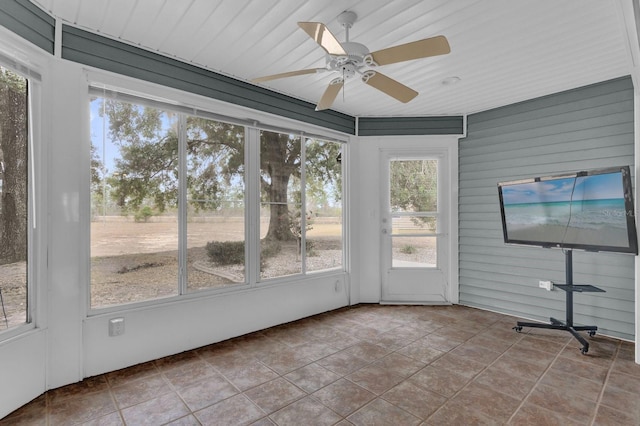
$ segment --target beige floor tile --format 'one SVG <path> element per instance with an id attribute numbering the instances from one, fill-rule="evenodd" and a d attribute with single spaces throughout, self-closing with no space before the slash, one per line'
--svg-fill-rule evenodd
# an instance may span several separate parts
<path id="1" fill-rule="evenodd" d="M 400 425 L 562 425 L 640 425 L 640 365 L 635 363 L 635 350 L 631 343 L 596 335 L 587 354 L 580 354 L 580 344 L 566 332 L 536 328 L 517 333 L 512 329 L 518 318 L 460 306 L 382 306 L 372 304 L 340 309 L 87 379 L 82 382 L 52 390 L 0 420 L 0 426 L 83 424 L 87 425 L 166 424 L 175 426 L 244 424 L 258 426 L 293 425 L 333 425 L 344 426 L 385 424 Z"/>

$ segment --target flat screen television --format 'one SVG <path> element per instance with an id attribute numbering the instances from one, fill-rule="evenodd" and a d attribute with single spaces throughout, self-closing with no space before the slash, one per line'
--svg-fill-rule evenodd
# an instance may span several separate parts
<path id="1" fill-rule="evenodd" d="M 498 183 L 498 188 L 504 238 L 505 243 L 597 251 L 605 251 L 638 254 L 638 248 L 630 168 L 626 166 L 584 171 L 558 176 L 539 177 L 522 180 Z"/>

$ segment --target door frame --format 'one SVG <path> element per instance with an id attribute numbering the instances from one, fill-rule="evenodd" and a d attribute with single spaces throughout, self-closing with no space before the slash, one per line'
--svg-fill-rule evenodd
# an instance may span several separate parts
<path id="1" fill-rule="evenodd" d="M 439 164 L 443 169 L 438 175 L 439 179 L 445 179 L 448 183 L 448 197 L 444 200 L 446 204 L 439 210 L 448 217 L 443 221 L 441 233 L 448 234 L 448 246 L 442 251 L 438 249 L 438 256 L 447 256 L 446 264 L 442 270 L 448 281 L 446 297 L 448 303 L 455 304 L 459 303 L 458 253 L 458 137 L 432 136 L 423 136 L 414 138 L 384 138 L 392 143 L 380 143 L 378 151 L 379 164 L 386 164 L 390 158 L 399 157 L 443 156 Z M 384 299 L 384 274 L 382 260 L 384 248 L 380 242 L 379 258 L 380 262 L 380 303 L 387 303 Z M 386 213 L 384 203 L 387 195 L 379 191 L 380 219 Z M 382 223 L 379 223 L 379 237 L 382 242 Z M 382 179 L 387 172 L 380 171 Z"/>
<path id="2" fill-rule="evenodd" d="M 380 149 L 380 214 L 381 218 L 380 249 L 381 298 L 384 303 L 449 304 L 449 254 L 448 247 L 449 243 L 448 224 L 449 191 L 446 176 L 447 151 L 441 148 L 427 151 Z M 390 211 L 391 172 L 391 164 L 395 161 L 435 160 L 438 162 L 437 177 L 437 233 L 433 236 L 437 238 L 436 266 L 409 266 L 403 267 L 393 266 L 393 247 L 394 243 L 393 228 L 394 214 Z"/>

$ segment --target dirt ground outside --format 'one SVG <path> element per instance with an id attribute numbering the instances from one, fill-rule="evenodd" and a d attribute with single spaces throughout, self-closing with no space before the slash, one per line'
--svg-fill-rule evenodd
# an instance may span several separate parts
<path id="1" fill-rule="evenodd" d="M 97 219 L 91 225 L 91 306 L 95 308 L 178 295 L 178 229 L 176 220 L 155 218 L 147 223 L 139 223 L 121 218 L 102 220 Z M 245 281 L 243 265 L 220 266 L 210 261 L 206 253 L 205 246 L 208 241 L 239 241 L 244 234 L 242 218 L 216 218 L 209 221 L 195 221 L 187 223 L 187 291 L 243 285 Z M 341 230 L 342 226 L 336 218 L 321 218 L 314 222 L 306 237 L 313 244 L 306 259 L 307 271 L 317 271 L 329 269 L 342 269 L 343 261 Z M 0 285 L 4 310 L 0 312 L 0 330 L 24 323 L 26 316 L 26 262 L 0 266 Z M 280 254 L 266 260 L 260 274 L 261 279 L 297 274 L 301 273 L 301 259 L 297 242 L 282 244 Z M 404 241 L 402 246 L 394 247 L 394 259 L 421 262 L 435 253 L 435 247 L 423 239 Z M 266 234 L 267 219 L 260 227 Z"/>

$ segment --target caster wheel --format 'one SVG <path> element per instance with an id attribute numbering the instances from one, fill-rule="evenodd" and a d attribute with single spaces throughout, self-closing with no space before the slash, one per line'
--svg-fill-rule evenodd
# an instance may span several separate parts
<path id="1" fill-rule="evenodd" d="M 591 337 L 595 336 L 596 332 L 594 331 L 589 331 L 589 333 L 588 333 L 590 337 Z"/>
<path id="2" fill-rule="evenodd" d="M 522 331 L 522 326 L 516 326 L 512 328 L 514 330 L 519 333 Z"/>
<path id="3" fill-rule="evenodd" d="M 580 349 L 581 354 L 587 354 L 588 350 L 588 348 L 584 347 Z"/>

